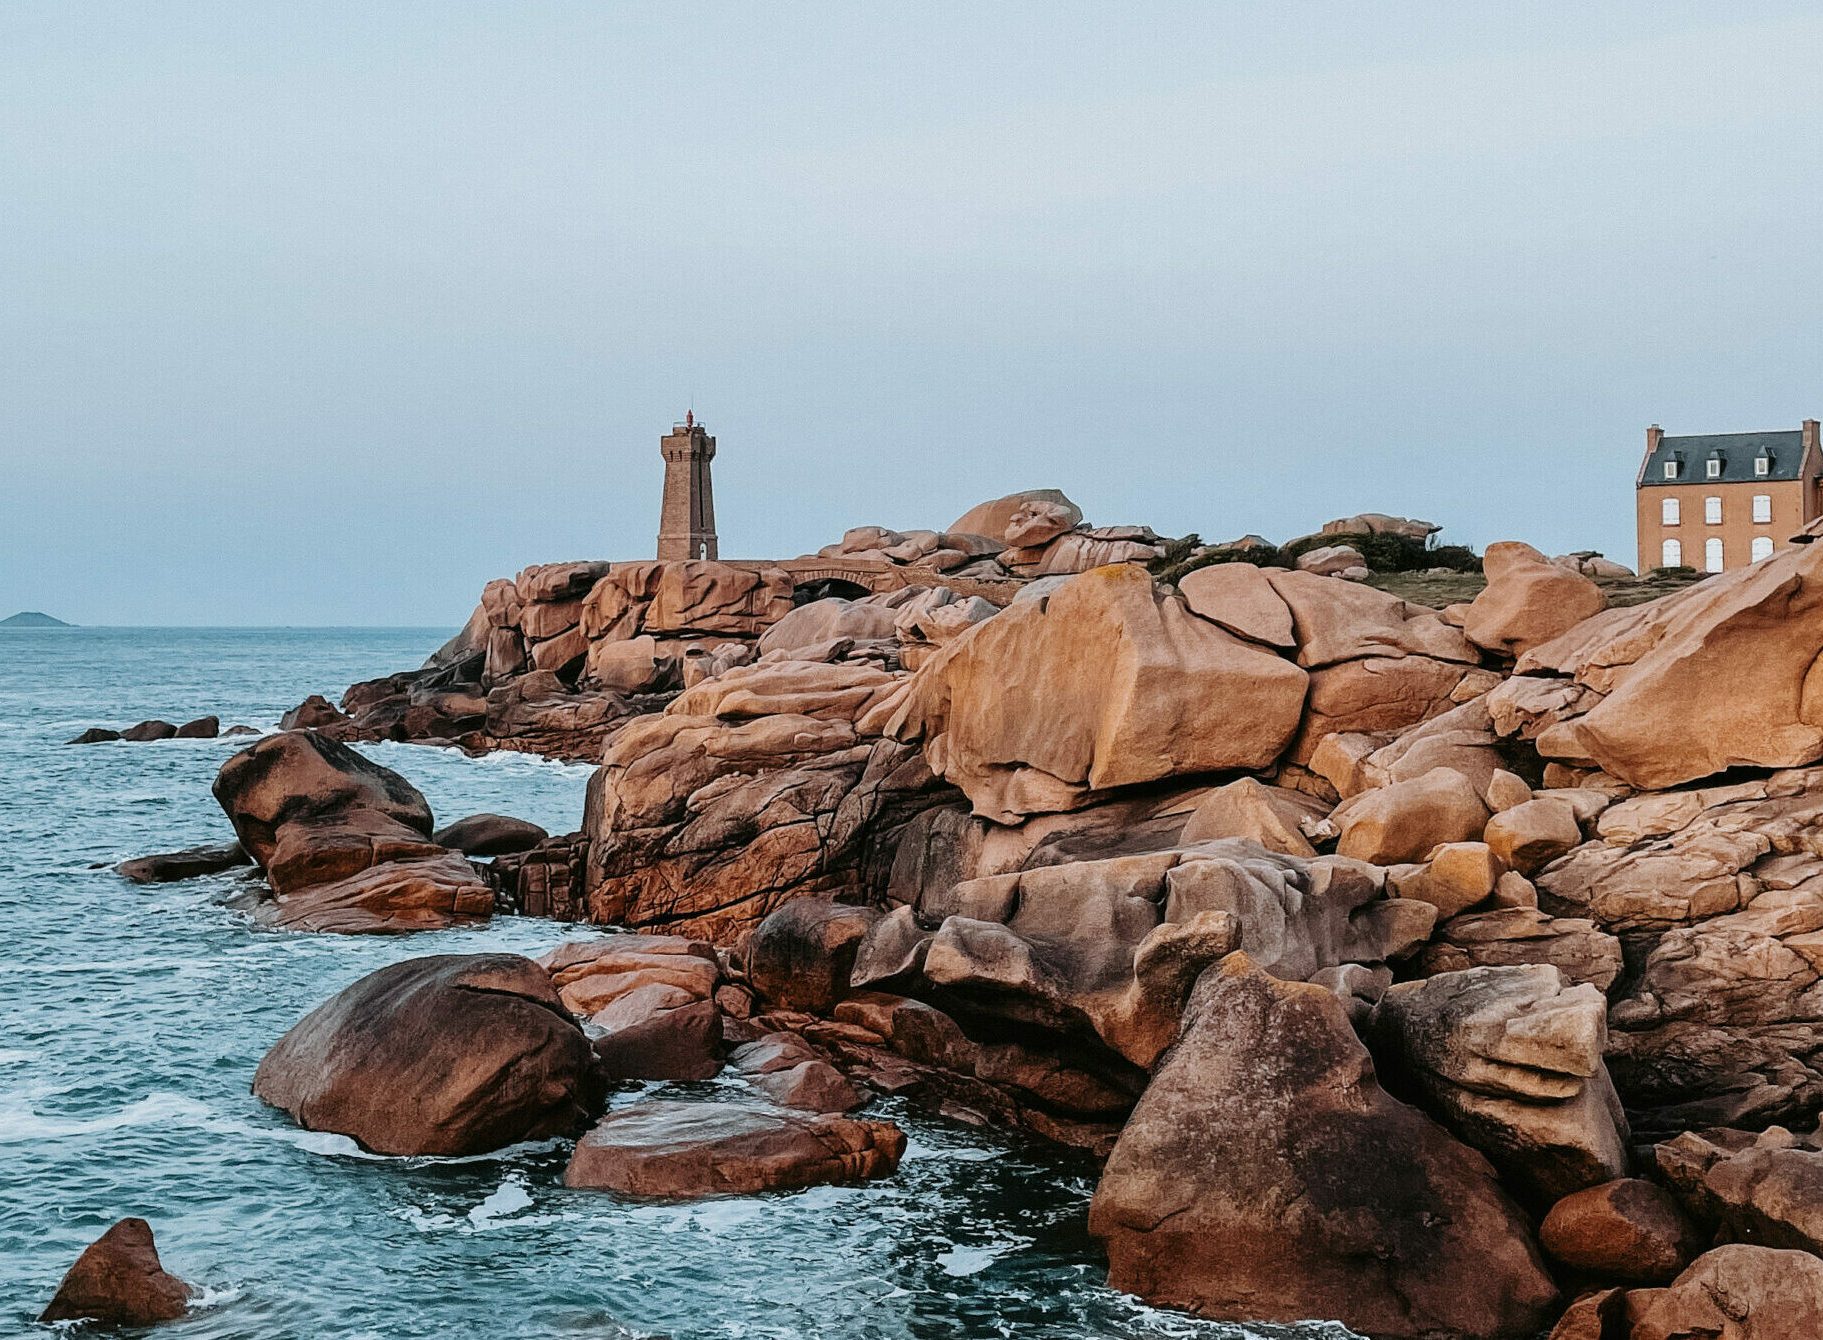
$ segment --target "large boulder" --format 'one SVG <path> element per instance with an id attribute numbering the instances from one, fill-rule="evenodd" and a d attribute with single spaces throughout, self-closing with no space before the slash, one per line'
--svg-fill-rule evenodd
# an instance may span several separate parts
<path id="1" fill-rule="evenodd" d="M 1548 1255 L 1565 1266 L 1587 1276 L 1653 1285 L 1671 1280 L 1703 1249 L 1703 1237 L 1672 1196 L 1657 1184 L 1636 1178 L 1622 1178 L 1580 1190 L 1555 1203 L 1540 1226 L 1540 1239 Z"/>
<path id="2" fill-rule="evenodd" d="M 786 903 L 761 921 L 747 941 L 746 954 L 748 980 L 758 997 L 772 1007 L 826 1015 L 848 991 L 855 955 L 864 937 L 881 915 L 877 909 L 839 904 L 818 898 L 803 898 Z"/>
<path id="3" fill-rule="evenodd" d="M 1320 1316 L 1386 1340 L 1527 1340 L 1543 1329 L 1557 1295 L 1523 1215 L 1502 1193 L 1486 1163 L 1422 1114 L 1385 1094 L 1337 996 L 1319 986 L 1277 981 L 1237 954 L 1204 975 L 1192 994 L 1181 1037 L 1161 1061 L 1109 1159 L 1091 1207 L 1090 1230 L 1107 1245 L 1111 1287 L 1210 1317 L 1251 1322 L 1292 1322 Z"/>
<path id="4" fill-rule="evenodd" d="M 1516 709 L 1509 722 L 1529 736 L 1542 756 L 1578 767 L 1594 766 L 1641 790 L 1667 788 L 1739 767 L 1794 767 L 1823 759 L 1823 699 L 1815 692 L 1812 670 L 1823 651 L 1823 546 L 1801 545 L 1646 604 L 1606 611 L 1522 655 L 1515 668 L 1524 680 L 1558 680 L 1566 695 L 1552 702 L 1526 684 L 1503 690 Z"/>
<path id="5" fill-rule="evenodd" d="M 578 1142 L 564 1176 L 565 1186 L 659 1199 L 685 1199 L 858 1182 L 893 1173 L 906 1146 L 905 1135 L 891 1122 L 719 1103 L 648 1100 L 610 1112 Z"/>
<path id="6" fill-rule="evenodd" d="M 1337 850 L 1341 855 L 1381 865 L 1425 860 L 1438 845 L 1479 841 L 1489 818 L 1489 810 L 1473 782 L 1455 770 L 1439 767 L 1415 778 L 1359 794 L 1339 806 L 1330 818 L 1339 831 Z"/>
<path id="7" fill-rule="evenodd" d="M 723 1018 L 714 997 L 722 974 L 713 946 L 678 936 L 618 934 L 561 945 L 537 961 L 548 972 L 564 1006 L 583 1021 L 609 1079 L 643 1079 L 700 1080 L 714 1076 L 722 1066 Z"/>
<path id="8" fill-rule="evenodd" d="M 466 859 L 429 839 L 433 817 L 422 795 L 402 777 L 315 731 L 289 731 L 265 737 L 223 764 L 212 789 L 246 851 L 264 869 L 274 897 L 255 908 L 263 920 L 294 929 L 347 932 L 388 932 L 438 928 L 484 920 L 492 913 L 492 889 Z"/>
<path id="9" fill-rule="evenodd" d="M 1604 1064 L 1606 1000 L 1595 987 L 1568 985 L 1554 967 L 1538 965 L 1476 968 L 1392 986 L 1376 1006 L 1367 1032 L 1389 1080 L 1413 1095 L 1459 1137 L 1482 1152 L 1535 1204 L 1548 1205 L 1571 1193 L 1624 1175 L 1628 1167 L 1628 1126 Z"/>
<path id="10" fill-rule="evenodd" d="M 151 1228 L 143 1218 L 126 1218 L 116 1223 L 81 1253 L 61 1282 L 50 1304 L 38 1318 L 40 1324 L 91 1320 L 110 1327 L 146 1327 L 183 1316 L 191 1293 L 185 1282 L 163 1270 Z"/>
<path id="11" fill-rule="evenodd" d="M 984 536 L 996 541 L 1004 541 L 1008 528 L 1019 513 L 1030 504 L 1047 504 L 1059 508 L 1069 521 L 1066 531 L 1083 520 L 1082 511 L 1058 489 L 1035 489 L 1020 492 L 979 504 L 963 514 L 947 529 L 947 533 L 968 536 Z"/>
<path id="12" fill-rule="evenodd" d="M 963 789 L 979 815 L 1012 824 L 1029 815 L 1079 808 L 1111 788 L 1195 773 L 1264 767 L 1280 753 L 1299 723 L 1307 676 L 1290 662 L 1191 614 L 1177 596 L 1163 592 L 1137 566 L 1100 568 L 1065 583 L 1046 600 L 1017 603 L 952 642 L 917 672 L 886 729 L 898 740 L 922 740 L 932 770 Z"/>
<path id="13" fill-rule="evenodd" d="M 1627 1340 L 1786 1340 L 1823 1335 L 1823 1261 L 1804 1253 L 1744 1245 L 1718 1247 L 1698 1258 L 1666 1288 L 1651 1293 Z"/>
<path id="14" fill-rule="evenodd" d="M 431 956 L 391 964 L 353 983 L 305 1016 L 267 1053 L 254 1074 L 253 1093 L 309 1129 L 343 1134 L 373 1152 L 398 1155 L 470 1155 L 526 1140 L 572 1133 L 599 1108 L 600 1080 L 589 1042 L 539 965 L 513 954 Z"/>
<path id="15" fill-rule="evenodd" d="M 1607 602 L 1600 588 L 1586 576 L 1551 561 L 1529 545 L 1512 541 L 1489 544 L 1483 555 L 1483 569 L 1489 581 L 1464 612 L 1463 631 L 1469 640 L 1485 650 L 1513 657 L 1549 641 L 1602 610 Z"/>

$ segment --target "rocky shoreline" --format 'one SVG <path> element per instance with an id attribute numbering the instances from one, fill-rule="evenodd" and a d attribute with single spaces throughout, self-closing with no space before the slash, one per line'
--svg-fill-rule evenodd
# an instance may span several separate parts
<path id="1" fill-rule="evenodd" d="M 1411 536 L 1395 518 L 1353 518 L 1289 559 L 1247 543 L 1180 553 L 1139 527 L 1091 531 L 1068 501 L 1046 494 L 986 503 L 948 532 L 851 532 L 841 551 L 907 569 L 913 584 L 872 596 L 799 592 L 786 571 L 706 562 L 547 565 L 489 585 L 472 620 L 422 668 L 310 702 L 224 765 L 214 787 L 239 847 L 122 872 L 156 879 L 245 858 L 264 876 L 244 897 L 256 921 L 295 931 L 396 934 L 522 914 L 616 929 L 542 956 L 446 955 L 397 963 L 347 988 L 297 1024 L 261 1063 L 255 1093 L 299 1122 L 387 1153 L 473 1153 L 527 1139 L 577 1136 L 566 1183 L 641 1198 L 725 1195 L 891 1176 L 905 1139 L 865 1105 L 888 1093 L 960 1122 L 1017 1127 L 1104 1161 L 1090 1217 L 1115 1288 L 1204 1316 L 1245 1321 L 1339 1320 L 1372 1338 L 1626 1340 L 1823 1334 L 1823 987 L 1823 716 L 1811 673 L 1823 651 L 1823 552 L 1808 544 L 1641 604 L 1611 608 L 1586 555 L 1555 562 L 1520 544 L 1490 545 L 1475 598 L 1438 611 L 1369 585 L 1370 535 Z M 412 784 L 346 746 L 375 738 L 530 751 L 597 764 L 578 831 L 554 836 L 494 815 L 440 827 Z M 608 1100 L 627 1083 L 722 1075 L 741 1083 L 736 1101 Z M 1009 583 L 1004 603 L 969 592 L 963 579 Z"/>

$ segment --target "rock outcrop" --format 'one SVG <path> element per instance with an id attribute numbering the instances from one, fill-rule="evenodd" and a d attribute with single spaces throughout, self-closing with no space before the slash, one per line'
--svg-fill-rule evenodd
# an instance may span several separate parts
<path id="1" fill-rule="evenodd" d="M 466 1155 L 491 1151 L 517 1142 L 572 1133 L 600 1108 L 601 1083 L 589 1042 L 540 966 L 515 955 L 437 955 L 395 963 L 359 979 L 304 1017 L 263 1058 L 254 1076 L 253 1093 L 309 1129 L 347 1135 L 369 1151 L 397 1155 Z"/>
<path id="2" fill-rule="evenodd" d="M 1331 1318 L 1378 1338 L 1521 1340 L 1543 1329 L 1557 1296 L 1524 1218 L 1498 1187 L 1487 1164 L 1420 1113 L 1385 1094 L 1338 998 L 1318 986 L 1277 981 L 1237 954 L 1203 977 L 1193 993 L 1180 1040 L 1162 1061 L 1108 1161 L 1091 1209 L 1090 1230 L 1107 1244 L 1112 1287 L 1208 1317 L 1268 1322 Z"/>
<path id="3" fill-rule="evenodd" d="M 403 778 L 316 731 L 288 731 L 267 737 L 225 762 L 212 788 L 248 855 L 264 869 L 273 897 L 258 904 L 255 914 L 273 924 L 293 929 L 363 933 L 430 929 L 480 922 L 492 915 L 493 890 L 465 858 L 431 841 L 432 816 L 424 797 Z"/>
<path id="4" fill-rule="evenodd" d="M 1475 968 L 1392 986 L 1375 1007 L 1368 1031 L 1389 1082 L 1410 1093 L 1458 1137 L 1479 1150 L 1536 1205 L 1548 1205 L 1573 1192 L 1623 1176 L 1628 1169 L 1626 1120 L 1603 1063 L 1606 1001 L 1594 986 L 1569 986 L 1553 966 Z"/>
<path id="5" fill-rule="evenodd" d="M 163 1270 L 151 1228 L 143 1218 L 123 1218 L 83 1251 L 64 1277 L 51 1302 L 37 1320 L 42 1324 L 91 1320 L 111 1327 L 145 1327 L 181 1317 L 186 1312 L 191 1291 L 183 1281 Z"/>
<path id="6" fill-rule="evenodd" d="M 1823 1262 L 1809 1254 L 1730 1244 L 1705 1253 L 1665 1288 L 1640 1299 L 1640 1313 L 1627 1340 L 1793 1340 L 1801 1336 L 1823 1335 Z"/>
<path id="7" fill-rule="evenodd" d="M 1777 1126 L 1758 1133 L 1726 1129 L 1687 1132 L 1655 1148 L 1657 1170 L 1699 1220 L 1724 1240 L 1800 1250 L 1823 1257 L 1823 1138 L 1814 1132 L 1803 1137 Z"/>

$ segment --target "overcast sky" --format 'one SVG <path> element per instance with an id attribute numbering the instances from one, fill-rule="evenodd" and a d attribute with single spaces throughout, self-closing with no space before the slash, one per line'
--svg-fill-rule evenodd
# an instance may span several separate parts
<path id="1" fill-rule="evenodd" d="M 1360 509 L 1426 516 L 1463 543 L 1508 538 L 1633 558 L 1631 485 L 1648 422 L 1674 433 L 1786 427 L 1823 414 L 1823 18 L 1813 4 L 932 3 L 309 3 L 10 0 L 0 7 L 0 614 L 31 607 L 84 623 L 457 624 L 487 579 L 540 560 L 651 555 L 661 474 L 657 437 L 692 404 L 718 437 L 718 523 L 726 556 L 795 556 L 859 524 L 943 528 L 976 501 L 1023 487 L 1061 486 L 1099 523 L 1283 539 Z"/>

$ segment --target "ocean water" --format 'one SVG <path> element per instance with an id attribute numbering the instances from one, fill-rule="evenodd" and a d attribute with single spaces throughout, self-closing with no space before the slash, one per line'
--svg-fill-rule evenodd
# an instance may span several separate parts
<path id="1" fill-rule="evenodd" d="M 503 919 L 487 929 L 396 938 L 319 936 L 258 930 L 221 905 L 240 875 L 140 888 L 110 873 L 114 861 L 231 836 L 208 790 L 218 766 L 246 740 L 64 746 L 82 728 L 205 715 L 267 728 L 304 695 L 417 664 L 449 630 L 83 630 L 0 631 L 0 1336 L 54 1333 L 32 1321 L 79 1250 L 122 1215 L 151 1221 L 166 1265 L 205 1291 L 189 1316 L 158 1331 L 172 1337 L 633 1337 L 1076 1338 L 1341 1339 L 1350 1333 L 1329 1323 L 1283 1328 L 1201 1324 L 1109 1292 L 1084 1222 L 1094 1174 L 1089 1165 L 1029 1140 L 957 1127 L 886 1106 L 913 1142 L 897 1176 L 879 1183 L 673 1206 L 638 1204 L 561 1187 L 561 1143 L 463 1160 L 370 1157 L 340 1137 L 302 1132 L 248 1094 L 261 1054 L 301 1015 L 348 982 L 390 961 L 429 953 L 500 950 L 537 954 L 582 931 L 535 919 Z M 387 744 L 367 751 L 423 789 L 441 821 L 483 809 L 525 816 L 557 833 L 579 825 L 587 769 L 505 754 L 474 761 L 451 751 Z"/>

